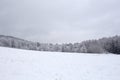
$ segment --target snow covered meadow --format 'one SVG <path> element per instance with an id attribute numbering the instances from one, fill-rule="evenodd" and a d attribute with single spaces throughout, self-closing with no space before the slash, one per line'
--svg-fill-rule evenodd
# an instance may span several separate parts
<path id="1" fill-rule="evenodd" d="M 120 55 L 110 54 L 92 54 L 72 53 L 51 52 L 34 51 L 28 50 L 13 49 L 11 48 L 0 47 L 0 80 L 120 80 Z"/>

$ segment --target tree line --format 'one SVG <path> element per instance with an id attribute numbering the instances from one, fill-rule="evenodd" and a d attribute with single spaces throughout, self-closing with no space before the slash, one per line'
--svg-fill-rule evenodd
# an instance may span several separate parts
<path id="1" fill-rule="evenodd" d="M 63 52 L 70 52 L 75 53 L 73 52 L 82 53 L 107 53 L 120 54 L 120 36 L 116 36 L 110 37 L 104 38 L 106 37 L 96 40 L 88 40 L 78 43 L 74 43 L 58 44 L 44 43 L 36 42 L 28 41 L 23 39 L 15 38 L 17 37 L 8 36 L 0 35 L 0 46 L 15 48 L 24 49 L 31 50 L 44 51 L 48 51 Z"/>

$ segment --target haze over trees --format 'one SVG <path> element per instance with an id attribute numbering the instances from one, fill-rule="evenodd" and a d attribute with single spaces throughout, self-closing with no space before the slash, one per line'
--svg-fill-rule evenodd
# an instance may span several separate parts
<path id="1" fill-rule="evenodd" d="M 120 54 L 120 36 L 115 36 L 106 38 L 102 38 L 97 40 L 87 40 L 80 43 L 73 43 L 59 44 L 43 43 L 28 41 L 23 39 L 15 38 L 17 37 L 8 36 L 0 35 L 0 46 L 7 47 L 15 48 L 24 49 L 30 50 L 45 51 L 49 51 L 64 52 L 70 52 L 85 53 L 109 53 Z"/>

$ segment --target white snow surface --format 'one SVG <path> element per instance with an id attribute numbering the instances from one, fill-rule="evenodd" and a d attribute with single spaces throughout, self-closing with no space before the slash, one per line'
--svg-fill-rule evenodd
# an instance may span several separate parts
<path id="1" fill-rule="evenodd" d="M 120 80 L 120 57 L 119 55 L 109 54 L 93 54 L 75 53 L 70 53 L 52 52 L 46 52 L 38 51 L 24 50 L 8 48 L 0 47 L 0 80 Z"/>

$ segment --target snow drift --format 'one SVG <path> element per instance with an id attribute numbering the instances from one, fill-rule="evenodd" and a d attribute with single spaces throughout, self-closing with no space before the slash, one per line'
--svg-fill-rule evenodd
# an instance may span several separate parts
<path id="1" fill-rule="evenodd" d="M 23 50 L 15 49 L 0 47 L 0 80 L 120 80 L 120 57 L 119 55 L 109 54 L 85 54 L 79 53 L 81 54 L 76 53 L 72 54 L 68 53 L 69 54 L 57 52 L 46 52 Z"/>

